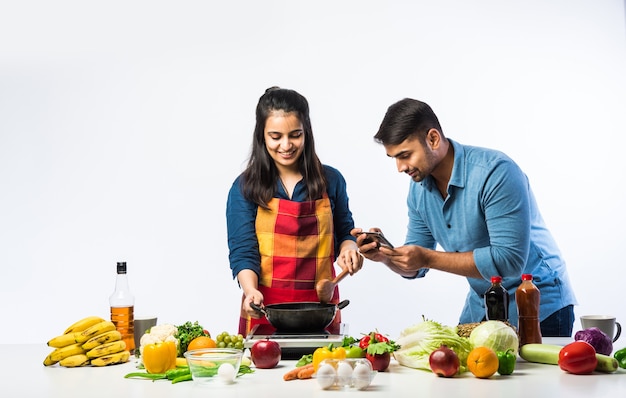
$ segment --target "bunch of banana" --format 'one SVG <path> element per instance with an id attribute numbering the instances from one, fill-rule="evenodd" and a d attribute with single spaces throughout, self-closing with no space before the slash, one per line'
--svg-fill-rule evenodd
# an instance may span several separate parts
<path id="1" fill-rule="evenodd" d="M 57 363 L 65 367 L 76 367 L 89 365 L 102 366 L 127 362 L 131 355 L 122 339 L 121 333 L 117 331 L 113 323 L 97 316 L 89 316 L 78 321 L 67 328 L 63 334 L 55 337 L 48 342 L 48 346 L 55 348 L 44 360 L 44 365 L 49 366 Z"/>

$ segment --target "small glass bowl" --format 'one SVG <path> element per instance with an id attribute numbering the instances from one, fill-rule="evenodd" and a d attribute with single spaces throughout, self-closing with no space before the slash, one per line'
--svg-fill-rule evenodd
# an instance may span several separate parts
<path id="1" fill-rule="evenodd" d="M 184 354 L 192 376 L 193 381 L 200 384 L 215 383 L 230 384 L 234 382 L 239 370 L 243 354 L 243 350 L 239 349 L 219 348 L 208 348 L 188 351 Z"/>

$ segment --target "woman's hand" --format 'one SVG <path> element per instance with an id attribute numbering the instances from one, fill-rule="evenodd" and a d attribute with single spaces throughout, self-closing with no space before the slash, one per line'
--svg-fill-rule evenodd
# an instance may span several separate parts
<path id="1" fill-rule="evenodd" d="M 255 272 L 248 269 L 244 269 L 237 274 L 237 278 L 245 297 L 242 303 L 242 311 L 244 312 L 252 318 L 260 319 L 263 315 L 258 312 L 251 307 L 249 303 L 254 303 L 260 307 L 264 301 L 264 296 L 258 289 L 258 278 Z"/>
<path id="2" fill-rule="evenodd" d="M 244 312 L 248 314 L 252 318 L 258 319 L 263 317 L 264 315 L 260 313 L 251 307 L 249 303 L 254 303 L 258 306 L 262 306 L 264 299 L 263 294 L 259 290 L 255 289 L 250 289 L 245 292 L 245 297 L 243 301 L 242 308 Z"/>
<path id="3" fill-rule="evenodd" d="M 357 247 L 355 246 L 342 250 L 337 259 L 337 263 L 343 270 L 347 269 L 351 275 L 357 272 L 362 268 L 364 259 L 362 255 L 359 252 Z"/>

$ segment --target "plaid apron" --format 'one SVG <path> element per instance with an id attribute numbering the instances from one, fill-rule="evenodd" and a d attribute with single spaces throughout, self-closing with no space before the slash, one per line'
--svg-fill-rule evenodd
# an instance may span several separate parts
<path id="1" fill-rule="evenodd" d="M 330 201 L 325 193 L 323 198 L 315 201 L 299 202 L 274 198 L 268 204 L 269 210 L 258 208 L 256 223 L 256 231 L 261 259 L 261 271 L 258 290 L 264 295 L 264 305 L 291 302 L 319 302 L 315 288 L 317 281 L 324 279 L 332 280 L 335 276 L 334 264 L 334 242 L 333 219 Z M 245 336 L 257 324 L 268 324 L 267 318 L 253 319 L 242 312 L 238 331 Z M 332 303 L 339 303 L 338 286 L 335 287 Z M 342 319 L 338 310 L 332 324 L 339 324 Z"/>

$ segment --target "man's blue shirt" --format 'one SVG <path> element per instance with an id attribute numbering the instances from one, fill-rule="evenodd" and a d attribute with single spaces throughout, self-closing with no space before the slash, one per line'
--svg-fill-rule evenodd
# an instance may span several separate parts
<path id="1" fill-rule="evenodd" d="M 541 291 L 540 320 L 544 319 L 556 311 L 568 305 L 575 305 L 576 301 L 562 256 L 540 213 L 527 177 L 513 160 L 500 151 L 463 145 L 449 140 L 454 150 L 454 164 L 448 187 L 448 196 L 444 201 L 431 176 L 418 183 L 411 181 L 407 202 L 409 219 L 406 243 L 436 249 L 438 243 L 446 252 L 473 252 L 474 261 L 483 279 L 467 278 L 470 287 L 459 323 L 481 322 L 485 315 L 483 294 L 490 286 L 491 276 L 500 275 L 503 279 L 502 284 L 510 293 L 509 318 L 512 324 L 517 324 L 517 310 L 514 298 L 515 290 L 521 282 L 521 273 L 532 274 L 535 283 Z M 427 270 L 423 269 L 418 273 L 418 277 L 425 276 Z"/>

